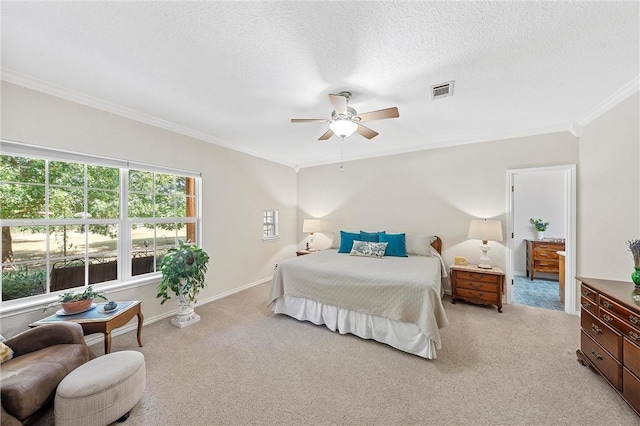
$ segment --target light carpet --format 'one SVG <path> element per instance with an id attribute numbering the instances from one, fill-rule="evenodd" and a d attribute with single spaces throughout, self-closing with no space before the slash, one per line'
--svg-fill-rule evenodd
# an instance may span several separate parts
<path id="1" fill-rule="evenodd" d="M 443 345 L 436 360 L 426 360 L 379 343 L 333 332 L 325 328 L 271 313 L 266 304 L 270 284 L 263 284 L 197 308 L 202 321 L 183 330 L 171 326 L 168 319 L 143 327 L 143 348 L 138 348 L 134 331 L 113 337 L 112 350 L 140 350 L 146 357 L 147 385 L 144 395 L 123 426 L 164 425 L 262 424 L 267 425 L 374 424 L 386 425 L 407 424 L 471 425 L 516 424 L 544 425 L 625 425 L 638 424 L 639 418 L 602 378 L 577 362 L 575 352 L 579 345 L 579 318 L 557 311 L 518 305 L 505 305 L 501 314 L 494 308 L 444 300 L 450 325 L 441 330 Z M 103 353 L 102 343 L 91 346 L 97 356 Z M 50 412 L 39 424 L 53 424 Z"/>

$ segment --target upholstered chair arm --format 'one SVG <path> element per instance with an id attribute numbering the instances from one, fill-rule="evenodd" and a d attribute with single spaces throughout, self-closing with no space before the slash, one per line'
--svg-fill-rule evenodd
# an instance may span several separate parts
<path id="1" fill-rule="evenodd" d="M 46 347 L 61 344 L 85 344 L 84 336 L 82 327 L 78 324 L 71 322 L 62 322 L 54 324 L 48 324 L 36 327 L 25 331 L 3 342 L 12 349 L 15 357 L 42 349 Z"/>

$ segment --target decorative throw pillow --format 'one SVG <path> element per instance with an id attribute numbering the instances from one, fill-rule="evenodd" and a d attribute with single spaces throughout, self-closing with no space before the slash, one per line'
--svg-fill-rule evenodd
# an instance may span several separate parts
<path id="1" fill-rule="evenodd" d="M 407 257 L 405 235 L 404 233 L 400 234 L 380 234 L 379 237 L 381 243 L 388 243 L 385 254 L 387 256 Z"/>
<path id="2" fill-rule="evenodd" d="M 13 350 L 2 342 L 0 342 L 0 363 L 4 363 L 6 361 L 10 360 L 13 356 Z"/>
<path id="3" fill-rule="evenodd" d="M 360 231 L 360 241 L 371 242 L 379 242 L 379 234 L 383 234 L 387 232 L 386 231 L 376 232 L 370 232 Z"/>
<path id="4" fill-rule="evenodd" d="M 371 257 L 378 258 L 383 258 L 385 254 L 387 243 L 380 243 L 360 241 L 357 240 L 353 242 L 352 250 L 350 251 L 350 255 L 357 256 Z"/>
<path id="5" fill-rule="evenodd" d="M 344 231 L 340 231 L 341 238 L 340 243 L 339 253 L 350 253 L 354 241 L 360 239 L 360 233 L 351 233 Z"/>

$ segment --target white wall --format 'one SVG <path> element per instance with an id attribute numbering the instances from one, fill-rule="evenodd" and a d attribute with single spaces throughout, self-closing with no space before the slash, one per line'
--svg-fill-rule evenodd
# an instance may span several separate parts
<path id="1" fill-rule="evenodd" d="M 345 163 L 343 173 L 336 164 L 302 169 L 298 176 L 298 242 L 301 248 L 306 235 L 301 233 L 301 219 L 305 217 L 318 217 L 324 219 L 326 226 L 325 236 L 316 235 L 315 245 L 328 244 L 333 230 L 386 230 L 392 232 L 425 232 L 442 237 L 444 260 L 451 264 L 455 255 L 466 256 L 471 263 L 477 263 L 480 256 L 479 241 L 468 241 L 466 237 L 470 218 L 496 218 L 502 220 L 504 233 L 507 198 L 506 171 L 510 169 L 555 165 L 576 164 L 578 160 L 578 139 L 567 132 L 436 149 Z M 496 266 L 506 269 L 506 242 L 492 242 L 491 259 Z"/>
<path id="2" fill-rule="evenodd" d="M 541 218 L 550 224 L 547 230 L 544 234 L 545 238 L 566 238 L 566 226 L 564 218 L 564 205 L 565 183 L 564 171 L 540 171 L 535 173 L 519 173 L 514 176 L 514 188 L 514 275 L 524 276 L 526 272 L 526 245 L 525 240 L 537 240 L 537 232 L 534 226 L 529 223 L 530 218 L 536 219 Z M 557 275 L 552 277 L 557 279 Z"/>
<path id="3" fill-rule="evenodd" d="M 202 245 L 212 258 L 206 281 L 209 286 L 200 293 L 199 301 L 203 302 L 246 286 L 262 282 L 272 276 L 274 264 L 283 258 L 295 255 L 296 241 L 296 177 L 293 169 L 129 119 L 8 83 L 2 81 L 2 138 L 31 144 L 202 172 L 203 208 L 203 234 Z M 171 302 L 161 306 L 155 297 L 157 282 L 144 286 L 108 294 L 114 300 L 143 299 L 143 311 L 146 319 L 152 320 L 176 308 Z M 28 323 L 45 317 L 37 305 L 21 313 L 2 313 L 1 333 L 7 337 L 27 328 Z M 279 209 L 281 240 L 267 243 L 262 242 L 262 212 L 264 208 Z"/>
<path id="4" fill-rule="evenodd" d="M 631 282 L 630 276 L 633 269 L 633 258 L 624 241 L 640 237 L 640 98 L 637 92 L 586 126 L 580 140 L 580 160 L 578 172 L 578 247 L 577 270 L 578 276 L 610 279 Z"/>

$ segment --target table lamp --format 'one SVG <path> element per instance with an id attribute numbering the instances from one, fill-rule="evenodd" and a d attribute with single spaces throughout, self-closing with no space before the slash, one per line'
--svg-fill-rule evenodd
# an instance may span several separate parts
<path id="1" fill-rule="evenodd" d="M 313 245 L 313 233 L 321 231 L 321 221 L 317 219 L 304 219 L 303 222 L 302 233 L 310 233 L 309 241 L 306 248 L 308 250 L 314 251 L 315 249 L 309 247 Z"/>
<path id="2" fill-rule="evenodd" d="M 479 247 L 482 253 L 478 267 L 484 269 L 491 269 L 490 259 L 487 253 L 492 248 L 488 245 L 488 241 L 503 241 L 501 221 L 499 220 L 475 219 L 471 220 L 467 237 L 469 239 L 477 239 L 482 240 L 482 244 Z"/>

